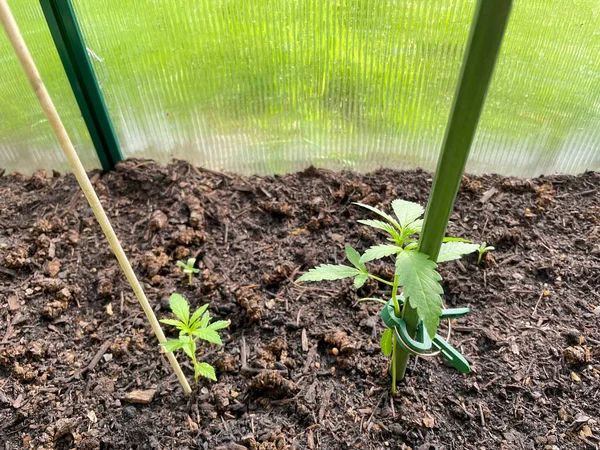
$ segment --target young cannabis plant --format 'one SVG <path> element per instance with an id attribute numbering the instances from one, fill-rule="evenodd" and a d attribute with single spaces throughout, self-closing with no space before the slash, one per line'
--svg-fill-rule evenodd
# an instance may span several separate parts
<path id="1" fill-rule="evenodd" d="M 207 342 L 216 344 L 223 345 L 222 341 L 219 335 L 218 331 L 229 326 L 230 321 L 217 321 L 210 323 L 212 318 L 208 312 L 208 304 L 203 305 L 199 308 L 190 316 L 189 306 L 184 297 L 179 294 L 175 293 L 170 296 L 169 300 L 170 308 L 178 320 L 170 319 L 161 319 L 160 322 L 173 326 L 179 330 L 179 338 L 175 340 L 169 340 L 160 344 L 168 351 L 172 352 L 182 348 L 185 353 L 193 362 L 196 382 L 200 376 L 216 381 L 215 369 L 209 364 L 204 362 L 198 363 L 196 356 L 196 341 L 200 339 Z"/>
<path id="2" fill-rule="evenodd" d="M 177 261 L 177 265 L 182 268 L 184 273 L 188 274 L 188 281 L 190 286 L 192 286 L 192 280 L 193 274 L 195 274 L 199 273 L 199 269 L 198 269 L 194 267 L 196 260 L 196 258 L 189 258 L 185 264 L 182 260 Z"/>
<path id="3" fill-rule="evenodd" d="M 479 265 L 484 255 L 489 252 L 495 250 L 495 247 L 491 246 L 487 246 L 486 242 L 484 241 L 479 245 L 478 250 L 478 254 L 477 265 Z"/>
<path id="4" fill-rule="evenodd" d="M 395 372 L 396 358 L 400 358 L 395 349 L 403 335 L 402 343 L 411 342 L 415 343 L 414 348 L 426 348 L 422 343 L 412 340 L 402 319 L 406 313 L 406 308 L 416 311 L 419 319 L 419 329 L 416 337 L 443 351 L 444 358 L 451 354 L 448 344 L 436 334 L 441 317 L 447 318 L 451 313 L 456 317 L 457 311 L 442 310 L 442 298 L 443 290 L 440 284 L 441 277 L 437 271 L 437 263 L 458 259 L 463 255 L 477 251 L 480 246 L 464 239 L 445 237 L 436 262 L 431 261 L 428 256 L 418 251 L 418 235 L 422 230 L 424 209 L 418 204 L 398 199 L 392 202 L 394 217 L 372 206 L 359 203 L 355 204 L 376 213 L 382 220 L 359 220 L 358 222 L 386 233 L 390 243 L 372 246 L 362 255 L 349 245 L 345 247 L 346 257 L 353 266 L 323 264 L 310 270 L 299 278 L 297 282 L 310 281 L 333 280 L 353 277 L 355 289 L 361 288 L 370 277 L 392 287 L 391 301 L 370 298 L 362 300 L 373 300 L 385 304 L 382 316 L 388 327 L 381 339 L 381 347 L 384 354 L 392 357 L 392 387 L 395 392 L 396 376 Z M 386 257 L 395 257 L 395 272 L 392 280 L 384 280 L 370 273 L 365 264 Z M 398 375 L 402 378 L 404 369 Z M 402 296 L 398 291 L 402 287 Z"/>

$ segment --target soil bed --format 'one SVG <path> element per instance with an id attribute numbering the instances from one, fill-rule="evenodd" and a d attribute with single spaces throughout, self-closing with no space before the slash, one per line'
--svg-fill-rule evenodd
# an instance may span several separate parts
<path id="1" fill-rule="evenodd" d="M 72 175 L 47 177 L 41 171 L 30 177 L 12 174 L 0 178 L 0 441 L 5 449 L 293 449 L 574 449 L 597 448 L 600 437 L 600 215 L 599 174 L 540 177 L 529 181 L 492 176 L 465 178 L 448 233 L 489 243 L 497 249 L 478 267 L 475 255 L 442 266 L 446 306 L 469 306 L 473 311 L 454 325 L 452 341 L 472 363 L 473 374 L 461 375 L 438 359 L 413 361 L 395 399 L 390 397 L 387 361 L 377 347 L 382 328 L 378 305 L 359 304 L 350 281 L 297 286 L 290 281 L 315 264 L 342 262 L 344 242 L 362 251 L 383 238 L 355 221 L 370 216 L 350 202 L 360 201 L 387 208 L 394 198 L 426 203 L 432 176 L 428 173 L 383 170 L 365 175 L 310 169 L 301 173 L 278 177 L 241 177 L 205 171 L 178 161 L 165 168 L 151 161 L 129 160 L 108 175 L 92 174 L 95 187 L 159 317 L 168 317 L 167 298 L 173 291 L 185 295 L 194 307 L 207 302 L 215 318 L 232 320 L 223 348 L 203 348 L 205 359 L 217 367 L 219 383 L 201 382 L 191 397 L 184 396 L 146 321 Z M 191 289 L 174 261 L 196 255 L 200 271 Z M 386 298 L 390 292 L 375 282 L 364 286 L 359 295 Z M 380 277 L 390 273 L 390 263 L 379 263 Z"/>

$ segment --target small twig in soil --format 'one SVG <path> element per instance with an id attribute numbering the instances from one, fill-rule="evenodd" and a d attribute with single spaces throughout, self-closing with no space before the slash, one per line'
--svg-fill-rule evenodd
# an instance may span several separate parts
<path id="1" fill-rule="evenodd" d="M 241 362 L 241 366 L 240 371 L 247 373 L 255 373 L 253 374 L 261 373 L 267 371 L 273 370 L 282 374 L 288 374 L 287 368 L 283 369 L 282 368 L 274 369 L 270 369 L 252 368 L 247 365 L 247 347 L 245 337 L 242 336 L 241 341 L 240 358 Z"/>
<path id="2" fill-rule="evenodd" d="M 535 317 L 537 309 L 544 295 L 544 294 L 543 290 L 542 293 L 540 293 L 539 297 L 536 303 L 532 312 L 532 317 Z"/>
<path id="3" fill-rule="evenodd" d="M 486 219 L 482 228 L 480 236 L 483 238 L 488 222 L 489 218 L 487 216 Z"/>
<path id="4" fill-rule="evenodd" d="M 22 314 L 18 313 L 14 316 L 14 317 L 12 321 L 10 322 L 5 334 L 4 335 L 2 340 L 0 343 L 1 344 L 3 345 L 7 343 L 12 334 L 14 326 L 20 319 Z"/>
<path id="5" fill-rule="evenodd" d="M 93 370 L 99 362 L 102 357 L 106 352 L 109 348 L 112 342 L 112 337 L 104 342 L 88 365 L 88 366 L 81 370 L 79 374 L 80 376 L 84 374 Z"/>
<path id="6" fill-rule="evenodd" d="M 497 381 L 501 379 L 502 377 L 503 376 L 499 376 L 495 377 L 487 383 L 481 387 L 483 388 L 481 389 L 485 389 L 489 387 Z"/>
<path id="7" fill-rule="evenodd" d="M 301 306 L 298 311 L 296 319 L 296 327 L 298 328 L 299 326 L 301 313 L 305 306 Z"/>
<path id="8" fill-rule="evenodd" d="M 498 262 L 498 266 L 501 266 L 509 263 L 517 259 L 519 259 L 519 255 L 518 254 L 514 254 Z"/>
<path id="9" fill-rule="evenodd" d="M 317 352 L 317 346 L 315 345 L 311 347 L 307 355 L 307 356 L 303 369 L 304 372 L 307 372 L 309 369 Z"/>
<path id="10" fill-rule="evenodd" d="M 227 174 L 216 171 L 211 170 L 204 167 L 200 169 L 197 168 L 192 166 L 192 169 L 198 176 L 202 177 L 205 175 L 201 172 L 206 172 L 217 176 L 231 180 L 235 178 Z M 242 178 L 238 178 L 242 181 L 245 182 Z"/>
<path id="11" fill-rule="evenodd" d="M 384 398 L 388 395 L 387 391 L 383 393 L 383 394 L 378 401 L 371 414 L 367 422 L 367 426 L 370 424 L 376 412 Z"/>
<path id="12" fill-rule="evenodd" d="M 483 427 L 485 427 L 485 419 L 481 404 L 480 402 L 478 405 L 480 416 L 480 420 L 482 428 Z"/>
<path id="13" fill-rule="evenodd" d="M 0 273 L 11 276 L 12 277 L 16 277 L 16 272 L 12 270 L 2 267 L 0 267 Z"/>

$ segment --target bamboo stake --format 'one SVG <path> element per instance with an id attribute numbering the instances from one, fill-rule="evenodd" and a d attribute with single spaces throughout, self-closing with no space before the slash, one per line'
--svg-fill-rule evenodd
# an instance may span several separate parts
<path id="1" fill-rule="evenodd" d="M 47 90 L 19 29 L 6 0 L 0 0 L 0 20 L 28 79 L 59 142 L 74 174 L 90 205 L 125 275 L 142 307 L 159 342 L 165 342 L 166 338 L 158 321 L 130 264 L 102 206 L 85 171 Z M 170 351 L 166 355 L 177 376 L 185 393 L 190 395 L 191 389 L 176 359 Z"/>

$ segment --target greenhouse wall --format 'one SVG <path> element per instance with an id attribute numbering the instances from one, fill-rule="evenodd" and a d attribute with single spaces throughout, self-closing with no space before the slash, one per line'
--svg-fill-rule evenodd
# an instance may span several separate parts
<path id="1" fill-rule="evenodd" d="M 295 0 L 248 0 L 96 1 L 72 0 L 111 117 L 125 156 L 166 161 L 176 158 L 213 169 L 249 174 L 287 173 L 311 166 L 366 171 L 381 167 L 434 169 L 451 107 L 475 2 L 464 0 L 339 0 L 335 1 Z M 600 168 L 600 4 L 595 0 L 516 1 L 469 161 L 467 172 L 527 176 L 552 173 L 577 173 Z M 67 164 L 4 34 L 0 35 L 0 167 L 27 173 L 39 168 L 67 170 Z M 11 0 L 10 5 L 86 168 L 98 168 L 99 163 L 38 2 Z"/>

